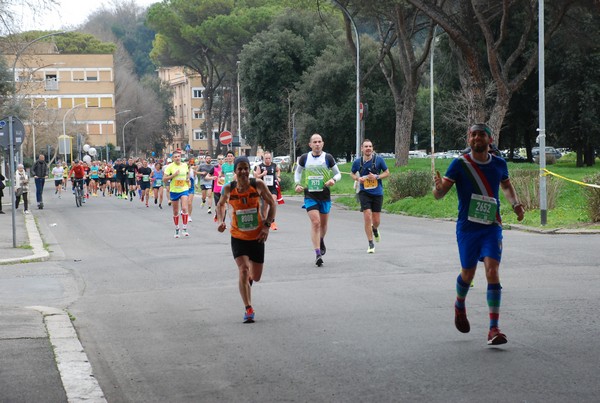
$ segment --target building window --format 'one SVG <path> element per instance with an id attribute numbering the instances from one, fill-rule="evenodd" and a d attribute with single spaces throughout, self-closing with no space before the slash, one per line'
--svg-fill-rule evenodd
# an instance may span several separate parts
<path id="1" fill-rule="evenodd" d="M 84 81 L 85 79 L 85 72 L 82 70 L 76 70 L 72 72 L 73 81 Z"/>
<path id="2" fill-rule="evenodd" d="M 194 133 L 194 140 L 205 140 L 206 138 L 205 134 L 201 131 L 203 130 L 195 130 Z"/>
<path id="3" fill-rule="evenodd" d="M 204 119 L 204 112 L 198 109 L 194 109 L 193 112 L 193 119 Z"/>
<path id="4" fill-rule="evenodd" d="M 45 79 L 45 90 L 58 90 L 58 80 L 56 74 L 46 74 Z"/>
<path id="5" fill-rule="evenodd" d="M 94 97 L 91 97 L 87 99 L 87 107 L 99 107 L 99 102 L 98 98 Z"/>
<path id="6" fill-rule="evenodd" d="M 203 98 L 203 90 L 200 88 L 193 88 L 192 91 L 192 97 L 195 98 Z"/>

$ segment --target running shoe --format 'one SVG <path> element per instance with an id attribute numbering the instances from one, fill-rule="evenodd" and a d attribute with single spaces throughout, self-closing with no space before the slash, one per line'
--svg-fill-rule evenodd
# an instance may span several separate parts
<path id="1" fill-rule="evenodd" d="M 380 242 L 381 236 L 380 238 L 380 233 L 378 229 L 372 228 L 374 238 L 375 242 Z"/>
<path id="2" fill-rule="evenodd" d="M 470 331 L 470 324 L 467 318 L 466 311 L 467 310 L 460 310 L 455 307 L 455 325 L 457 329 L 458 330 L 462 333 L 469 333 Z"/>
<path id="3" fill-rule="evenodd" d="M 188 222 L 192 222 L 193 221 L 191 216 L 188 217 Z"/>
<path id="4" fill-rule="evenodd" d="M 325 255 L 326 253 L 326 247 L 324 243 L 324 239 L 321 239 L 320 244 L 320 251 L 321 255 Z"/>
<path id="5" fill-rule="evenodd" d="M 148 209 L 149 206 L 146 202 L 146 205 L 145 205 Z"/>
<path id="6" fill-rule="evenodd" d="M 217 222 L 217 217 L 215 214 L 213 221 L 216 222 Z"/>
<path id="7" fill-rule="evenodd" d="M 316 258 L 315 265 L 319 267 L 321 267 L 322 266 L 324 262 L 323 263 L 322 255 L 317 255 Z"/>
<path id="8" fill-rule="evenodd" d="M 375 248 L 370 246 L 369 246 L 367 250 L 368 255 L 369 254 L 371 254 L 375 253 Z"/>
<path id="9" fill-rule="evenodd" d="M 487 344 L 490 345 L 499 345 L 507 343 L 507 338 L 505 334 L 501 333 L 499 328 L 498 327 L 494 327 L 492 328 L 491 328 L 488 334 L 488 339 Z"/>
<path id="10" fill-rule="evenodd" d="M 274 222 L 273 221 L 270 227 L 271 230 L 278 230 L 277 224 Z"/>
<path id="11" fill-rule="evenodd" d="M 181 230 L 177 229 L 176 228 L 174 237 L 176 238 L 180 238 L 180 231 Z"/>
<path id="12" fill-rule="evenodd" d="M 207 215 L 208 214 L 212 214 L 211 207 L 208 207 Z"/>
<path id="13" fill-rule="evenodd" d="M 252 307 L 250 307 L 246 309 L 244 316 L 244 323 L 254 323 L 255 313 Z"/>
<path id="14" fill-rule="evenodd" d="M 201 208 L 204 208 L 205 204 L 205 202 L 202 202 L 201 204 Z"/>
<path id="15" fill-rule="evenodd" d="M 189 234 L 186 228 L 182 229 L 182 234 L 186 237 L 190 236 L 189 235 Z"/>
<path id="16" fill-rule="evenodd" d="M 162 205 L 160 203 L 159 205 L 159 209 L 162 209 Z"/>
<path id="17" fill-rule="evenodd" d="M 158 200 L 159 199 L 154 199 L 154 204 L 157 204 Z"/>

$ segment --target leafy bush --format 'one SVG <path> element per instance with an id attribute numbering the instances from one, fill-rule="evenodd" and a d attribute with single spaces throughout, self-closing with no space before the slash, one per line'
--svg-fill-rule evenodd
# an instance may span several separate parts
<path id="1" fill-rule="evenodd" d="M 423 197 L 431 192 L 433 185 L 433 181 L 431 173 L 427 171 L 418 171 L 411 170 L 392 174 L 389 179 L 387 188 L 390 196 L 390 201 L 394 202 L 407 197 Z"/>
<path id="2" fill-rule="evenodd" d="M 588 213 L 591 221 L 596 222 L 600 222 L 600 189 L 592 187 L 586 187 L 586 191 L 588 196 L 587 203 Z M 586 183 L 600 185 L 600 173 L 599 173 L 583 178 L 583 181 Z"/>
<path id="3" fill-rule="evenodd" d="M 282 172 L 279 178 L 279 182 L 280 186 L 282 192 L 293 188 L 294 182 L 293 173 Z"/>
<path id="4" fill-rule="evenodd" d="M 527 211 L 535 209 L 539 209 L 540 204 L 539 197 L 539 189 L 540 175 L 538 170 L 533 170 L 519 169 L 511 172 L 511 182 L 515 189 L 519 200 Z M 546 178 L 547 198 L 547 208 L 551 209 L 555 208 L 561 185 L 558 179 L 549 176 Z"/>

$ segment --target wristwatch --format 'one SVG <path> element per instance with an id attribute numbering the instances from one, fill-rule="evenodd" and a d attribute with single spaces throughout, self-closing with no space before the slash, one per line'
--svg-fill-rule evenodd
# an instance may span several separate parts
<path id="1" fill-rule="evenodd" d="M 263 223 L 264 226 L 268 228 L 270 228 L 270 227 L 272 223 L 273 222 L 270 222 L 266 220 Z"/>

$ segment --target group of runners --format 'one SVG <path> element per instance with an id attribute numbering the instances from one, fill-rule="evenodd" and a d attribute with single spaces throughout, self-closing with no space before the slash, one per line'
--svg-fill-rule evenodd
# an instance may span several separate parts
<path id="1" fill-rule="evenodd" d="M 488 151 L 493 142 L 492 130 L 485 124 L 474 124 L 467 131 L 467 140 L 470 150 L 451 163 L 443 178 L 438 171 L 434 176 L 433 197 L 441 200 L 455 184 L 459 201 L 456 233 L 462 270 L 456 280 L 455 327 L 462 333 L 469 333 L 470 327 L 466 312 L 465 301 L 479 261 L 484 263 L 487 286 L 487 302 L 489 310 L 489 329 L 487 339 L 489 345 L 507 344 L 507 336 L 499 330 L 499 318 L 502 288 L 499 273 L 502 250 L 502 224 L 500 214 L 499 190 L 501 189 L 520 222 L 526 213 L 510 181 L 506 162 Z M 225 221 L 226 203 L 232 207 L 231 227 L 231 248 L 239 273 L 239 291 L 245 307 L 244 323 L 254 322 L 255 314 L 251 300 L 251 285 L 262 277 L 265 243 L 275 216 L 276 206 L 264 181 L 249 177 L 250 163 L 246 157 L 237 157 L 234 164 L 235 179 L 224 187 L 217 209 L 218 231 L 223 232 L 227 226 Z M 308 144 L 311 150 L 300 157 L 294 173 L 295 191 L 304 194 L 304 206 L 310 221 L 310 235 L 315 254 L 315 265 L 321 268 L 326 250 L 325 242 L 331 206 L 331 189 L 341 178 L 341 173 L 333 156 L 323 151 L 324 143 L 321 134 L 313 134 Z M 380 216 L 383 200 L 382 180 L 390 174 L 384 160 L 373 152 L 373 143 L 367 139 L 362 142 L 362 156 L 353 162 L 351 170 L 358 187 L 358 192 L 368 245 L 367 253 L 374 253 L 374 243 L 380 240 Z M 260 213 L 261 200 L 268 214 Z"/>
<path id="2" fill-rule="evenodd" d="M 172 207 L 175 238 L 190 236 L 186 225 L 190 222 L 194 195 L 198 189 L 203 205 L 208 204 L 208 213 L 212 214 L 213 197 L 215 205 L 214 219 L 218 232 L 224 232 L 230 224 L 232 254 L 238 269 L 239 292 L 244 306 L 244 323 L 253 323 L 255 318 L 251 295 L 252 285 L 262 278 L 266 244 L 270 230 L 277 230 L 276 220 L 279 168 L 271 162 L 271 153 L 265 154 L 263 163 L 252 170 L 249 159 L 243 156 L 235 157 L 232 152 L 217 157 L 217 164 L 213 165 L 209 156 L 199 161 L 183 161 L 181 151 L 175 151 L 166 166 L 141 159 L 118 160 L 113 164 L 94 162 L 88 166 L 82 162 L 68 171 L 65 176 L 85 170 L 88 193 L 128 198 L 131 202 L 137 197 L 148 205 L 150 197 L 162 208 L 163 188 L 167 188 L 167 200 Z M 496 345 L 507 343 L 507 337 L 498 328 L 501 294 L 499 271 L 502 249 L 502 230 L 499 209 L 499 191 L 500 187 L 520 222 L 524 216 L 524 210 L 509 179 L 506 161 L 488 152 L 493 140 L 490 128 L 484 124 L 475 124 L 468 129 L 466 138 L 471 150 L 451 163 L 443 178 L 438 171 L 434 178 L 433 196 L 439 200 L 456 184 L 459 202 L 456 234 L 461 265 L 461 271 L 456 281 L 455 326 L 462 334 L 471 331 L 466 313 L 465 300 L 480 260 L 484 263 L 487 282 L 487 296 L 490 324 L 487 344 Z M 321 134 L 312 134 L 309 143 L 310 151 L 299 157 L 294 173 L 295 191 L 304 195 L 303 205 L 310 222 L 310 239 L 315 252 L 315 266 L 322 267 L 327 249 L 325 243 L 331 206 L 331 188 L 343 177 L 333 156 L 323 151 L 324 143 Z M 379 242 L 383 192 L 382 180 L 390 175 L 384 159 L 374 153 L 373 143 L 366 138 L 361 145 L 361 157 L 352 162 L 351 175 L 356 182 L 368 245 L 367 254 L 375 253 L 374 242 Z M 57 193 L 66 184 L 56 179 Z"/>

